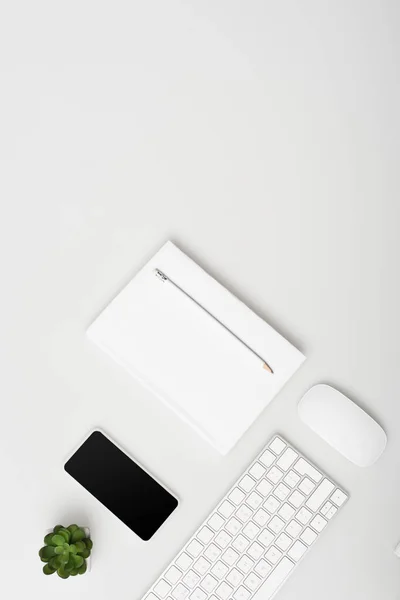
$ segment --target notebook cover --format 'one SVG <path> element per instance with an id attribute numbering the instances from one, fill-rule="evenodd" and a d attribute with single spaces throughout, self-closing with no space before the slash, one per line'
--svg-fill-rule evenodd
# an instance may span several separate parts
<path id="1" fill-rule="evenodd" d="M 226 455 L 306 358 L 297 349 L 188 257 L 171 242 L 167 242 L 136 275 L 90 326 L 87 333 L 92 340 L 175 411 L 222 454 Z M 194 302 L 171 284 L 160 281 L 154 273 L 158 268 L 273 367 L 273 375 L 262 368 L 262 362 Z"/>

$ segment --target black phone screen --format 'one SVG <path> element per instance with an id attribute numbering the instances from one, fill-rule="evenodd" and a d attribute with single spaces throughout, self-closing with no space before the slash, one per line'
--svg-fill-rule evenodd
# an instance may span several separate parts
<path id="1" fill-rule="evenodd" d="M 67 472 L 143 540 L 149 540 L 178 505 L 178 501 L 145 471 L 118 448 L 104 435 L 99 431 L 94 431 L 71 458 L 67 462 L 64 467 Z"/>

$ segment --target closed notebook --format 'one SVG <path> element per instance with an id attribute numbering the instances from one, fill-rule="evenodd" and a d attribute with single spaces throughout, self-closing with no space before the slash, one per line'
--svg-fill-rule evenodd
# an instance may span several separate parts
<path id="1" fill-rule="evenodd" d="M 284 338 L 208 274 L 171 242 L 167 242 L 137 274 L 100 315 L 88 329 L 88 337 L 145 385 L 222 454 L 226 454 L 265 408 L 304 360 L 304 356 Z M 203 307 L 271 366 L 273 375 L 264 369 L 260 360 L 220 324 L 198 306 Z M 181 289 L 159 280 L 154 269 L 159 269 Z"/>

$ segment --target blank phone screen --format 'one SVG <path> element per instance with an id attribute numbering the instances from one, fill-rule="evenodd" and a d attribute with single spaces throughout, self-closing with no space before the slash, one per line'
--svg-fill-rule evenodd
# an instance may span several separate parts
<path id="1" fill-rule="evenodd" d="M 178 505 L 178 501 L 146 472 L 99 431 L 94 431 L 65 465 L 65 470 L 88 491 L 113 513 L 143 540 L 149 540 Z"/>

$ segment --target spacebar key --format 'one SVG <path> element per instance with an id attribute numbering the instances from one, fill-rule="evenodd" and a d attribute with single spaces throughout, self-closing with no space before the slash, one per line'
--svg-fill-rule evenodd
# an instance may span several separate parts
<path id="1" fill-rule="evenodd" d="M 273 597 L 275 593 L 284 581 L 295 565 L 292 561 L 285 557 L 278 563 L 278 564 L 253 597 L 253 600 L 268 600 Z"/>

